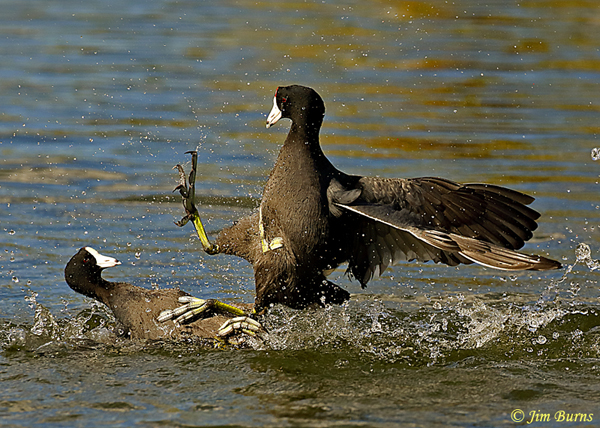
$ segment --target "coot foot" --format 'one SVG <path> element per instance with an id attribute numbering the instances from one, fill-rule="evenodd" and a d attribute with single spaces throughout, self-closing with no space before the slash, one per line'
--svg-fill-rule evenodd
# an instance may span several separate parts
<path id="1" fill-rule="evenodd" d="M 255 336 L 259 331 L 264 330 L 260 323 L 250 317 L 246 316 L 240 316 L 242 317 L 237 317 L 227 320 L 219 329 L 217 336 L 222 337 L 228 336 L 233 333 L 237 332 L 241 332 L 251 336 Z"/>
<path id="2" fill-rule="evenodd" d="M 236 307 L 214 299 L 202 299 L 191 296 L 183 296 L 178 299 L 183 305 L 175 309 L 162 311 L 157 318 L 157 322 L 164 322 L 171 319 L 180 324 L 189 322 L 203 313 L 210 310 L 215 311 L 226 312 L 237 316 L 228 320 L 220 327 L 217 333 L 217 337 L 225 337 L 237 332 L 241 332 L 254 337 L 258 331 L 264 330 L 261 324 L 246 315 L 244 311 Z"/>
<path id="3" fill-rule="evenodd" d="M 205 300 L 191 296 L 183 296 L 178 299 L 180 303 L 185 303 L 181 306 L 172 310 L 165 310 L 160 313 L 156 321 L 163 322 L 173 318 L 176 323 L 183 323 L 188 322 L 199 315 L 209 310 L 225 312 L 238 316 L 244 316 L 245 312 L 237 307 L 212 299 Z"/>
<path id="4" fill-rule="evenodd" d="M 187 181 L 185 172 L 182 166 L 178 164 L 175 168 L 177 168 L 179 173 L 179 184 L 175 187 L 174 191 L 179 190 L 183 200 L 183 204 L 186 214 L 181 220 L 174 223 L 181 228 L 191 220 L 195 227 L 198 236 L 202 244 L 204 250 L 210 255 L 219 253 L 219 246 L 213 244 L 209 241 L 197 210 L 194 203 L 195 197 L 195 184 L 197 165 L 197 151 L 188 151 L 192 156 L 192 168 Z"/>

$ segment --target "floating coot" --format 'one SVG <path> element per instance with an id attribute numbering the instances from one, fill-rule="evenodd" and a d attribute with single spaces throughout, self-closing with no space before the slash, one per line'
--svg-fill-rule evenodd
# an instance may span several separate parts
<path id="1" fill-rule="evenodd" d="M 111 282 L 102 278 L 101 273 L 104 269 L 122 264 L 117 259 L 103 255 L 91 247 L 83 247 L 70 259 L 65 268 L 65 278 L 68 285 L 75 291 L 103 303 L 110 308 L 118 322 L 122 325 L 127 336 L 138 339 L 166 339 L 179 340 L 185 338 L 211 339 L 217 336 L 221 327 L 235 316 L 243 315 L 243 310 L 251 309 L 252 305 L 226 306 L 237 309 L 234 314 L 219 310 L 216 314 L 211 305 L 212 301 L 207 301 L 207 308 L 203 314 L 204 318 L 182 325 L 172 321 L 166 322 L 157 322 L 157 316 L 164 311 L 168 311 L 181 306 L 181 302 L 192 296 L 185 292 L 177 289 L 150 290 L 124 282 Z"/>

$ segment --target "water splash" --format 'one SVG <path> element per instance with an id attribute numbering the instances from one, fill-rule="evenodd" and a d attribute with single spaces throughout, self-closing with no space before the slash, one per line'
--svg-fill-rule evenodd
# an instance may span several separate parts
<path id="1" fill-rule="evenodd" d="M 596 161 L 600 160 L 600 148 L 594 148 L 591 150 L 591 154 L 592 160 Z"/>
<path id="2" fill-rule="evenodd" d="M 577 358 L 581 355 L 600 359 L 600 323 L 600 313 L 595 307 L 572 304 L 572 300 L 555 298 L 567 279 L 572 276 L 574 267 L 579 264 L 592 271 L 600 268 L 600 262 L 593 259 L 589 246 L 583 243 L 577 246 L 575 264 L 567 266 L 562 277 L 552 281 L 542 295 L 520 293 L 488 294 L 450 292 L 416 301 L 413 296 L 405 297 L 390 295 L 359 295 L 342 305 L 299 311 L 280 306 L 273 308 L 259 320 L 268 331 L 263 338 L 249 338 L 243 345 L 258 351 L 315 351 L 321 353 L 340 353 L 391 363 L 405 364 L 412 367 L 459 363 L 474 356 L 484 356 L 489 360 L 501 361 L 518 359 L 525 361 L 542 358 Z M 26 349 L 39 353 L 60 352 L 67 353 L 74 349 L 81 349 L 81 343 L 93 343 L 110 348 L 118 339 L 118 327 L 111 315 L 99 303 L 73 317 L 57 318 L 36 301 L 37 294 L 30 291 L 26 298 L 35 312 L 33 324 L 27 327 L 11 325 L 0 329 L 0 340 L 3 348 L 15 349 L 19 343 Z M 159 345 L 168 352 L 179 353 L 190 343 Z M 122 339 L 116 347 L 149 346 Z"/>
<path id="3" fill-rule="evenodd" d="M 114 345 L 117 337 L 115 333 L 116 325 L 114 318 L 101 306 L 94 301 L 89 309 L 85 309 L 72 317 L 59 318 L 53 314 L 51 310 L 37 301 L 38 293 L 28 290 L 24 299 L 30 308 L 34 310 L 34 316 L 31 324 L 16 324 L 12 321 L 7 320 L 0 324 L 0 349 L 4 352 L 15 352 L 19 351 L 32 352 L 39 354 L 45 354 L 59 352 L 69 352 L 80 347 L 84 342 L 87 349 L 90 343 L 97 344 Z"/>
<path id="4" fill-rule="evenodd" d="M 53 314 L 51 313 L 49 309 L 38 303 L 35 309 L 34 323 L 30 331 L 33 334 L 40 337 L 45 336 L 55 340 L 60 337 L 60 329 Z"/>
<path id="5" fill-rule="evenodd" d="M 574 268 L 579 263 L 583 263 L 589 266 L 587 262 L 594 262 L 591 258 L 591 251 L 588 245 L 583 243 L 579 243 L 575 251 L 576 260 L 573 265 L 568 265 L 561 278 L 551 281 L 550 283 L 542 293 L 537 303 L 537 307 L 543 307 L 555 301 L 560 290 L 558 286 L 566 281 Z"/>
<path id="6" fill-rule="evenodd" d="M 437 302 L 424 303 L 417 311 L 392 309 L 386 300 L 351 301 L 343 305 L 316 310 L 296 311 L 278 306 L 261 320 L 269 332 L 264 341 L 257 349 L 291 351 L 298 350 L 354 354 L 388 363 L 401 363 L 410 366 L 427 366 L 456 363 L 475 355 L 484 356 L 489 360 L 500 360 L 551 358 L 565 358 L 582 353 L 595 357 L 600 355 L 600 350 L 595 344 L 600 332 L 588 332 L 590 325 L 600 324 L 599 312 L 593 307 L 571 307 L 567 304 L 542 307 L 521 301 L 521 296 L 506 297 L 469 295 L 463 300 L 441 296 Z"/>
<path id="7" fill-rule="evenodd" d="M 572 297 L 576 295 L 572 282 L 569 291 L 560 286 L 571 277 L 574 267 L 579 264 L 592 271 L 600 268 L 600 261 L 593 259 L 589 245 L 582 243 L 577 246 L 575 263 L 568 265 L 560 278 L 552 280 L 541 295 L 528 297 L 524 294 L 506 295 L 499 297 L 494 294 L 482 296 L 476 294 L 440 296 L 422 303 L 417 310 L 404 310 L 394 302 L 392 310 L 386 298 L 357 301 L 353 299 L 344 305 L 313 311 L 294 311 L 284 308 L 277 308 L 266 318 L 269 334 L 262 349 L 268 348 L 281 350 L 310 349 L 355 351 L 390 363 L 401 361 L 411 366 L 445 364 L 473 355 L 474 350 L 485 353 L 488 358 L 506 359 L 519 358 L 560 358 L 583 354 L 594 356 L 600 355 L 600 347 L 592 345 L 599 338 L 597 333 L 588 333 L 590 326 L 600 324 L 600 313 L 592 306 L 583 306 L 568 299 L 557 299 L 559 292 L 572 292 Z"/>
<path id="8" fill-rule="evenodd" d="M 600 261 L 591 258 L 591 250 L 589 246 L 584 243 L 580 243 L 577 247 L 575 252 L 576 256 L 576 263 L 585 264 L 590 271 L 593 271 L 600 268 Z"/>

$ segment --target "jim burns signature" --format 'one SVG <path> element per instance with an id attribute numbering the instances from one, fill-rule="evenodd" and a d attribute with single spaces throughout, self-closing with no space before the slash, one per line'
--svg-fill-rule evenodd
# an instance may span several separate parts
<path id="1" fill-rule="evenodd" d="M 571 413 L 563 410 L 559 410 L 553 413 L 545 413 L 538 410 L 533 410 L 527 413 L 520 409 L 516 409 L 511 412 L 511 418 L 513 422 L 520 423 L 525 421 L 526 424 L 530 424 L 538 422 L 551 422 L 551 421 L 560 423 L 562 422 L 566 423 L 577 422 L 592 422 L 594 414 L 592 413 Z"/>

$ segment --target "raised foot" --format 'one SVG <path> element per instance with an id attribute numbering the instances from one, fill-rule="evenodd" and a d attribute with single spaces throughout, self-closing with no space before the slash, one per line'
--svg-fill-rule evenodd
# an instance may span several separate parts
<path id="1" fill-rule="evenodd" d="M 194 219 L 194 217 L 198 215 L 197 210 L 194 204 L 195 196 L 195 184 L 197 164 L 197 151 L 190 151 L 185 153 L 192 155 L 192 164 L 189 179 L 186 178 L 186 174 L 182 166 L 178 164 L 174 168 L 178 169 L 179 177 L 178 184 L 173 191 L 179 191 L 183 200 L 182 200 L 186 215 L 179 221 L 175 223 L 178 226 L 183 227 L 189 221 Z"/>
<path id="2" fill-rule="evenodd" d="M 206 234 L 205 230 L 194 203 L 195 197 L 195 185 L 197 166 L 197 151 L 189 151 L 185 153 L 192 154 L 192 162 L 191 171 L 188 180 L 182 166 L 178 164 L 175 168 L 177 168 L 179 173 L 179 182 L 174 191 L 179 191 L 182 197 L 182 200 L 186 215 L 179 221 L 174 223 L 181 228 L 191 220 L 195 228 L 204 250 L 209 254 L 215 254 L 219 253 L 219 249 L 218 245 L 213 245 L 209 240 Z"/>

